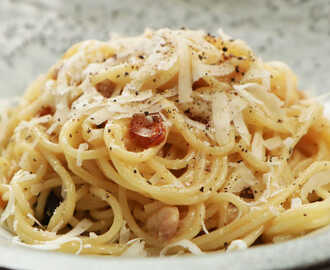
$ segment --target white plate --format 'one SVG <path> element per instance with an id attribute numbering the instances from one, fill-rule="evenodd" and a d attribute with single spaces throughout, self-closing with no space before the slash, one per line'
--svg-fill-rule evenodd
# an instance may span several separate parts
<path id="1" fill-rule="evenodd" d="M 329 1 L 319 0 L 310 1 L 298 0 L 287 1 L 283 0 L 273 1 L 243 0 L 229 1 L 193 0 L 183 1 L 179 0 L 161 1 L 142 0 L 136 1 L 126 0 L 112 1 L 106 0 L 90 1 L 70 0 L 45 1 L 39 0 L 22 0 L 18 1 L 0 0 L 0 97 L 20 95 L 29 83 L 41 73 L 46 71 L 71 44 L 84 39 L 107 39 L 110 31 L 125 34 L 138 34 L 146 27 L 176 27 L 187 26 L 195 29 L 200 28 L 213 32 L 220 27 L 235 37 L 245 39 L 265 60 L 280 60 L 288 63 L 299 75 L 301 88 L 320 94 L 325 93 L 330 89 L 330 79 L 328 67 L 330 63 L 329 12 Z M 22 269 L 108 269 L 186 269 L 281 269 L 319 263 L 330 258 L 329 252 L 330 234 L 327 230 L 321 234 L 280 244 L 257 247 L 245 251 L 228 254 L 224 253 L 199 257 L 151 259 L 125 259 L 105 257 L 67 255 L 54 252 L 44 252 L 14 245 L 0 237 L 0 266 Z"/>
<path id="2" fill-rule="evenodd" d="M 244 251 L 240 251 L 229 253 L 223 253 L 208 255 L 198 256 L 163 258 L 118 258 L 94 256 L 83 256 L 63 254 L 54 252 L 44 251 L 39 251 L 28 248 L 13 245 L 6 241 L 0 240 L 0 265 L 17 269 L 36 270 L 40 269 L 55 270 L 70 270 L 74 269 L 87 270 L 94 269 L 103 270 L 115 269 L 130 270 L 134 269 L 155 270 L 159 270 L 172 269 L 170 270 L 188 269 L 192 270 L 199 269 L 228 269 L 232 270 L 245 269 L 286 269 L 294 267 L 304 267 L 321 263 L 329 259 L 329 251 L 330 233 L 328 232 L 291 241 L 285 243 L 256 247 Z"/>

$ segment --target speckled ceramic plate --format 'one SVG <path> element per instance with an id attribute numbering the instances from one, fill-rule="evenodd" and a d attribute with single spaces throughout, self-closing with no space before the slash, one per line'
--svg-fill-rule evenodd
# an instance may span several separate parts
<path id="1" fill-rule="evenodd" d="M 230 0 L 226 1 L 208 0 L 171 0 L 167 1 L 147 0 L 120 0 L 116 1 L 106 0 L 58 0 L 54 1 L 32 0 L 0 0 L 0 97 L 20 95 L 31 81 L 39 74 L 46 71 L 61 55 L 69 46 L 78 41 L 86 39 L 108 39 L 111 32 L 129 35 L 140 33 L 147 27 L 155 28 L 164 27 L 178 28 L 184 26 L 213 32 L 220 27 L 235 37 L 246 40 L 257 53 L 266 60 L 279 60 L 288 63 L 296 72 L 300 78 L 299 87 L 319 94 L 327 92 L 330 88 L 330 37 L 329 0 L 263 0 Z M 281 244 L 263 246 L 229 254 L 224 253 L 199 257 L 152 259 L 120 259 L 105 257 L 81 257 L 51 252 L 43 252 L 15 246 L 0 236 L 0 266 L 21 269 L 143 269 L 233 269 L 289 269 L 321 265 L 330 259 L 329 247 L 330 243 L 330 231 L 324 230 L 319 234 Z"/>

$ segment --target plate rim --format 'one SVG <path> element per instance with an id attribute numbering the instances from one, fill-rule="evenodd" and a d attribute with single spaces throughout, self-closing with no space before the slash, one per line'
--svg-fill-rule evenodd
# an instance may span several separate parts
<path id="1" fill-rule="evenodd" d="M 0 267 L 5 267 L 15 269 L 45 269 L 45 266 L 49 270 L 80 268 L 81 269 L 97 269 L 104 270 L 110 267 L 123 269 L 127 269 L 143 267 L 146 270 L 156 269 L 167 269 L 171 266 L 171 270 L 182 269 L 189 266 L 192 270 L 207 266 L 207 269 L 230 269 L 232 270 L 249 268 L 247 269 L 295 269 L 326 263 L 330 258 L 328 250 L 330 239 L 330 231 L 323 232 L 315 235 L 309 235 L 282 243 L 270 244 L 254 247 L 244 250 L 227 253 L 223 252 L 198 256 L 174 257 L 152 258 L 125 258 L 105 256 L 97 256 L 66 254 L 54 251 L 43 251 L 21 246 L 10 243 L 7 245 L 0 243 Z"/>

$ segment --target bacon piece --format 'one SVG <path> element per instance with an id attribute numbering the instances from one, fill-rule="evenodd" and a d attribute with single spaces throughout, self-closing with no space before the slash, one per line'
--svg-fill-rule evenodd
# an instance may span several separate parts
<path id="1" fill-rule="evenodd" d="M 54 112 L 53 111 L 52 107 L 48 106 L 42 106 L 42 107 L 39 112 L 40 113 L 38 113 L 40 117 L 47 115 L 53 115 Z"/>
<path id="2" fill-rule="evenodd" d="M 157 211 L 157 212 L 148 218 L 146 223 L 146 227 L 149 232 L 156 235 L 160 240 L 168 240 L 175 236 L 179 226 L 179 218 L 180 216 L 179 211 L 177 207 L 174 207 L 166 206 Z"/>
<path id="3" fill-rule="evenodd" d="M 2 200 L 0 195 L 0 209 L 4 209 L 7 204 L 7 203 Z"/>
<path id="4" fill-rule="evenodd" d="M 108 79 L 107 79 L 100 82 L 95 85 L 96 90 L 103 96 L 106 98 L 110 98 L 112 95 L 115 88 L 115 83 Z"/>
<path id="5" fill-rule="evenodd" d="M 154 113 L 149 115 L 143 114 L 134 114 L 132 120 L 131 119 L 129 134 L 131 138 L 135 143 L 137 145 L 145 149 L 154 146 L 159 145 L 165 138 L 166 133 L 166 129 L 164 125 L 161 117 L 159 113 Z"/>

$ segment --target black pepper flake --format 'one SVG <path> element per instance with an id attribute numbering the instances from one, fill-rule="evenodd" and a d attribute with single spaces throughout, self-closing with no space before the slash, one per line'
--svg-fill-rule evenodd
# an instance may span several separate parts
<path id="1" fill-rule="evenodd" d="M 136 168 L 135 170 L 134 168 L 133 173 L 136 174 L 137 172 Z"/>
<path id="2" fill-rule="evenodd" d="M 200 192 L 204 192 L 204 187 L 201 187 L 200 190 Z"/>
<path id="3" fill-rule="evenodd" d="M 107 133 L 111 133 L 111 129 L 106 130 L 109 132 Z"/>
<path id="4" fill-rule="evenodd" d="M 109 150 L 112 151 L 112 147 L 109 147 Z"/>
<path id="5" fill-rule="evenodd" d="M 227 47 L 223 47 L 222 50 L 223 52 L 227 52 L 228 50 L 228 48 Z"/>
<path id="6" fill-rule="evenodd" d="M 152 185 L 152 184 L 148 179 L 147 184 Z"/>
<path id="7" fill-rule="evenodd" d="M 97 127 L 98 129 L 105 128 L 107 121 L 102 122 L 101 124 L 97 125 Z"/>
<path id="8" fill-rule="evenodd" d="M 247 199 L 254 199 L 254 194 L 252 189 L 250 188 L 252 187 L 248 187 L 244 189 L 239 193 L 240 198 L 241 197 Z"/>
<path id="9" fill-rule="evenodd" d="M 190 112 L 190 108 L 186 109 L 184 112 L 185 114 L 189 114 Z"/>
<path id="10" fill-rule="evenodd" d="M 74 136 L 70 133 L 69 136 L 71 138 Z"/>
<path id="11" fill-rule="evenodd" d="M 117 73 L 116 78 L 120 78 L 120 74 L 118 74 Z"/>
<path id="12" fill-rule="evenodd" d="M 127 72 L 125 72 L 124 75 L 127 76 L 130 74 Z"/>
<path id="13" fill-rule="evenodd" d="M 143 55 L 139 55 L 140 60 L 141 59 L 144 59 L 144 56 Z"/>
<path id="14" fill-rule="evenodd" d="M 239 66 L 235 66 L 235 70 L 238 74 L 239 72 Z"/>
<path id="15" fill-rule="evenodd" d="M 308 215 L 305 213 L 302 215 L 306 217 Z"/>
<path id="16" fill-rule="evenodd" d="M 146 111 L 144 112 L 145 116 L 148 116 L 150 114 L 148 113 L 150 112 Z"/>

